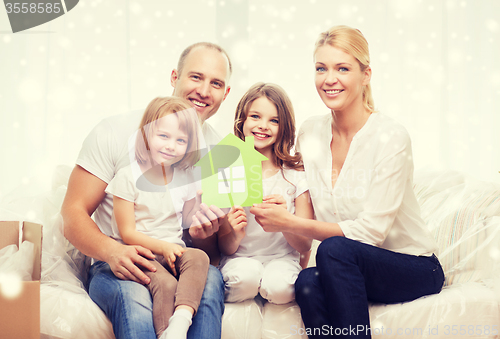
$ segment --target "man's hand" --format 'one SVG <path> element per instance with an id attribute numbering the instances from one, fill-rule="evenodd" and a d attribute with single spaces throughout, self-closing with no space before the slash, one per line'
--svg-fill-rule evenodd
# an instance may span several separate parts
<path id="1" fill-rule="evenodd" d="M 218 231 L 220 226 L 226 215 L 221 209 L 214 205 L 212 205 L 209 207 L 205 204 L 201 202 L 201 198 L 202 192 L 201 190 L 197 192 L 196 200 L 197 200 L 196 204 L 200 206 L 200 209 L 194 214 L 192 218 L 192 222 L 190 226 L 189 233 L 192 238 L 205 239 L 213 235 Z"/>
<path id="2" fill-rule="evenodd" d="M 77 165 L 73 170 L 68 183 L 68 187 L 61 211 L 64 222 L 64 235 L 76 248 L 84 254 L 98 260 L 107 262 L 115 276 L 120 279 L 133 281 L 144 284 L 148 284 L 150 280 L 137 265 L 154 272 L 155 268 L 147 259 L 154 259 L 153 253 L 141 246 L 130 246 L 124 245 L 104 234 L 90 217 L 105 196 L 105 190 L 107 183 Z"/>
<path id="3" fill-rule="evenodd" d="M 237 240 L 239 241 L 244 238 L 246 233 L 247 219 L 246 214 L 244 210 L 241 206 L 233 206 L 229 212 L 227 216 L 228 216 L 228 221 L 234 231 Z"/>
<path id="4" fill-rule="evenodd" d="M 150 280 L 137 265 L 138 265 L 155 273 L 156 268 L 145 258 L 154 259 L 155 255 L 149 250 L 141 246 L 135 245 L 129 246 L 116 243 L 117 246 L 112 251 L 109 257 L 106 261 L 109 264 L 112 271 L 118 279 L 135 281 L 135 282 L 143 284 L 149 284 Z"/>

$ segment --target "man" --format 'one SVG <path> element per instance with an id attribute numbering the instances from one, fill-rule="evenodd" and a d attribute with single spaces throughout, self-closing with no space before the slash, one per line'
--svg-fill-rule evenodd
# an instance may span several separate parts
<path id="1" fill-rule="evenodd" d="M 119 170 L 130 162 L 127 144 L 128 138 L 137 128 L 142 112 L 112 117 L 99 123 L 85 140 L 76 165 L 69 179 L 68 188 L 61 212 L 64 220 L 64 233 L 67 239 L 84 254 L 96 260 L 90 269 L 87 285 L 90 296 L 103 310 L 111 321 L 115 335 L 118 339 L 125 338 L 156 339 L 152 318 L 152 303 L 149 291 L 141 284 L 149 284 L 149 279 L 138 266 L 155 272 L 154 266 L 147 260 L 155 257 L 152 252 L 140 246 L 128 246 L 111 239 L 112 196 L 104 192 L 107 184 Z M 214 115 L 230 91 L 228 81 L 231 74 L 231 64 L 226 52 L 217 45 L 209 43 L 199 43 L 190 46 L 182 53 L 177 68 L 172 71 L 171 83 L 174 88 L 173 94 L 191 101 L 202 121 L 202 128 L 207 144 L 217 143 L 219 139 L 214 129 L 204 121 Z M 216 267 L 210 266 L 207 282 L 198 311 L 188 333 L 189 339 L 210 338 L 221 338 L 221 319 L 224 307 L 224 289 L 222 277 Z M 216 232 L 225 215 L 220 209 L 202 204 L 201 209 L 193 219 L 193 225 L 189 230 L 194 246 L 202 248 L 210 255 L 213 263 L 217 260 Z M 91 219 L 93 212 L 95 221 Z"/>

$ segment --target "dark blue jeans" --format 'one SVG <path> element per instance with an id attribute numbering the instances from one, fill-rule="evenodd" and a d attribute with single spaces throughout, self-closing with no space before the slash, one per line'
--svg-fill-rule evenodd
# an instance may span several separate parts
<path id="1" fill-rule="evenodd" d="M 153 325 L 152 306 L 152 299 L 149 291 L 141 284 L 131 281 L 120 280 L 114 275 L 107 263 L 98 260 L 90 269 L 88 284 L 88 292 L 93 301 L 101 308 L 111 321 L 116 339 L 157 339 Z M 221 320 L 224 309 L 224 284 L 221 273 L 214 266 L 210 265 L 207 276 L 207 280 L 200 304 L 187 335 L 187 339 L 217 339 L 221 337 Z"/>
<path id="2" fill-rule="evenodd" d="M 438 260 L 434 255 L 430 257 L 401 254 L 341 237 L 332 237 L 323 241 L 318 248 L 316 259 L 317 266 L 302 270 L 295 284 L 296 300 L 300 307 L 303 321 L 310 339 L 330 337 L 361 338 L 371 338 L 368 308 L 368 302 L 393 303 L 410 301 L 426 295 L 438 293 L 444 284 L 444 273 Z"/>

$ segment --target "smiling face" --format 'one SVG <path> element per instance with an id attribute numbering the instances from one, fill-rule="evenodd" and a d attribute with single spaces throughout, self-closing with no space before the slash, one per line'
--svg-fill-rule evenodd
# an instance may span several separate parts
<path id="1" fill-rule="evenodd" d="M 269 158 L 271 158 L 264 153 L 270 153 L 272 150 L 272 145 L 276 142 L 279 129 L 278 111 L 277 110 L 276 105 L 264 96 L 254 99 L 250 106 L 243 127 L 243 132 L 244 136 L 254 136 L 254 148 Z"/>
<path id="2" fill-rule="evenodd" d="M 371 70 L 368 66 L 363 72 L 358 62 L 353 56 L 339 49 L 327 44 L 317 48 L 315 55 L 315 67 L 316 71 L 315 80 L 316 89 L 325 105 L 336 113 L 361 109 L 364 109 L 363 104 L 363 87 L 369 84 L 371 75 Z"/>
<path id="3" fill-rule="evenodd" d="M 197 112 L 202 122 L 209 118 L 216 113 L 222 103 L 225 99 L 230 90 L 228 84 L 230 73 L 228 60 L 226 56 L 215 49 L 200 46 L 192 49 L 186 57 L 181 73 L 174 69 L 171 75 L 171 83 L 174 88 L 173 95 L 189 100 Z"/>
<path id="4" fill-rule="evenodd" d="M 157 120 L 157 121 L 153 128 L 152 133 L 148 140 L 152 158 L 155 164 L 163 164 L 167 166 L 171 166 L 182 160 L 186 152 L 188 144 L 188 135 L 179 128 L 179 120 L 176 114 L 169 114 Z"/>

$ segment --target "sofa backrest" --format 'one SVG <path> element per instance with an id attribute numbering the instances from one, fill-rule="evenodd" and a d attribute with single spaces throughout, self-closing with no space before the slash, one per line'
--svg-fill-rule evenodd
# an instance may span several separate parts
<path id="1" fill-rule="evenodd" d="M 493 183 L 475 180 L 455 171 L 442 171 L 436 172 L 416 171 L 414 189 L 421 208 L 421 214 L 428 227 L 435 239 L 439 249 L 437 254 L 445 272 L 446 280 L 444 286 L 471 281 L 484 281 L 496 274 L 500 274 L 500 185 Z M 314 240 L 308 267 L 315 266 L 315 254 L 319 241 Z"/>
<path id="2" fill-rule="evenodd" d="M 454 171 L 444 171 L 440 172 L 418 172 L 415 176 L 415 192 L 421 208 L 422 216 L 437 243 L 439 250 L 437 254 L 444 269 L 446 278 L 445 285 L 470 281 L 482 281 L 490 276 L 494 270 L 490 269 L 492 265 L 497 265 L 500 255 L 495 255 L 495 250 L 500 243 L 500 185 L 476 180 Z"/>

